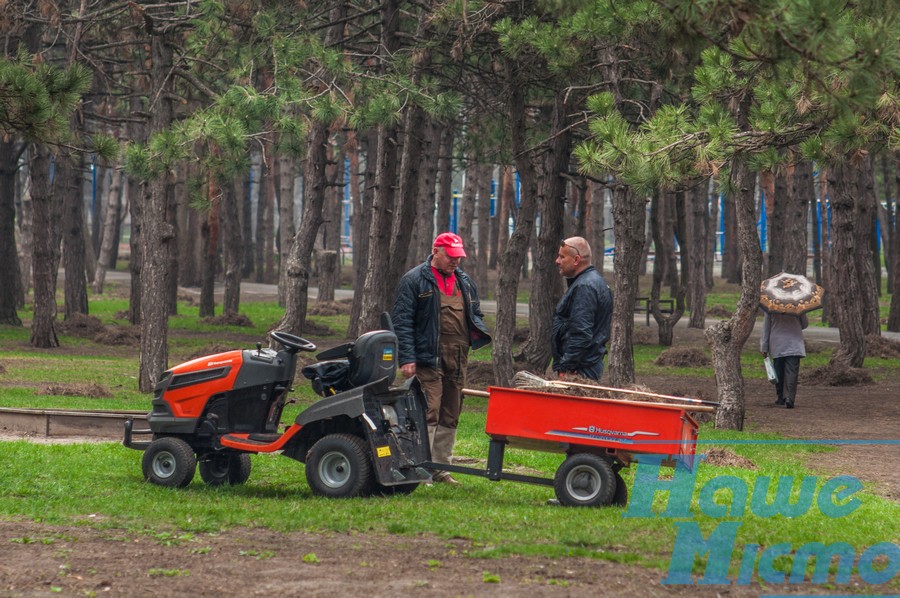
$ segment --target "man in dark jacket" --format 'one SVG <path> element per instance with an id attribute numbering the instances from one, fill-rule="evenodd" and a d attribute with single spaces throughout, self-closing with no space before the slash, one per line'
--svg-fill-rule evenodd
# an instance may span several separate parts
<path id="1" fill-rule="evenodd" d="M 551 334 L 551 347 L 553 359 L 553 369 L 560 378 L 579 376 L 599 380 L 603 371 L 603 359 L 606 352 L 605 346 L 609 338 L 612 309 L 612 293 L 603 277 L 591 264 L 591 248 L 583 237 L 572 237 L 562 242 L 555 262 L 560 272 L 567 280 L 567 291 L 557 305 L 554 313 Z"/>
<path id="2" fill-rule="evenodd" d="M 392 318 L 399 345 L 398 363 L 404 377 L 416 376 L 428 400 L 427 421 L 433 462 L 450 464 L 462 405 L 462 390 L 465 386 L 468 351 L 488 344 L 492 340 L 484 322 L 475 285 L 459 267 L 460 260 L 466 256 L 461 238 L 451 233 L 441 233 L 434 241 L 432 255 L 422 264 L 413 268 L 403 276 L 398 286 Z M 437 482 L 459 483 L 446 472 L 438 472 L 432 477 Z"/>

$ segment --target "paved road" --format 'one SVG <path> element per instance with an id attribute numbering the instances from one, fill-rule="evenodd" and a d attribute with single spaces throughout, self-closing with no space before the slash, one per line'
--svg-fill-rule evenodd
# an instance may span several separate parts
<path id="1" fill-rule="evenodd" d="M 242 282 L 241 287 L 242 297 L 252 298 L 277 297 L 277 287 L 273 285 L 249 282 Z M 840 337 L 838 329 L 813 326 L 807 329 L 804 333 L 805 338 L 810 341 L 839 344 Z M 107 272 L 107 280 L 120 281 L 127 281 L 130 277 L 128 272 Z M 496 302 L 492 300 L 481 300 L 483 312 L 490 314 L 495 314 L 497 309 Z M 335 294 L 337 300 L 352 298 L 354 291 L 346 289 L 336 289 Z M 517 307 L 517 317 L 528 318 L 529 309 L 527 304 L 519 303 Z M 635 314 L 635 326 L 645 326 L 647 317 L 643 314 Z M 199 288 L 180 287 L 178 291 L 199 296 Z M 882 332 L 883 337 L 900 342 L 900 333 Z M 318 295 L 317 287 L 310 287 L 309 292 L 310 299 L 315 300 Z M 215 293 L 220 300 L 224 288 L 222 284 L 217 283 Z M 761 319 L 756 322 L 754 336 L 759 336 L 762 323 Z M 675 326 L 680 327 L 686 327 L 688 318 L 684 317 Z M 707 325 L 713 323 L 715 319 L 707 318 Z M 651 327 L 656 327 L 655 323 L 651 317 Z"/>

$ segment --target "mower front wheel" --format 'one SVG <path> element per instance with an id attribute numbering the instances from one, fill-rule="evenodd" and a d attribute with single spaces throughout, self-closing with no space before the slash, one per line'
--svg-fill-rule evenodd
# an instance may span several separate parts
<path id="1" fill-rule="evenodd" d="M 307 454 L 306 463 L 306 477 L 313 494 L 334 498 L 348 498 L 367 495 L 374 484 L 374 474 L 366 440 L 350 434 L 332 434 L 324 437 L 314 444 Z"/>
<path id="2" fill-rule="evenodd" d="M 210 486 L 219 486 L 227 484 L 238 485 L 245 483 L 249 478 L 252 466 L 249 454 L 244 453 L 238 454 L 215 454 L 207 456 L 199 461 L 199 472 L 203 481 Z"/>
<path id="3" fill-rule="evenodd" d="M 185 487 L 192 481 L 196 468 L 196 457 L 193 450 L 186 441 L 174 437 L 163 437 L 151 442 L 145 451 L 142 460 L 142 469 L 145 480 L 158 485 L 168 487 Z"/>

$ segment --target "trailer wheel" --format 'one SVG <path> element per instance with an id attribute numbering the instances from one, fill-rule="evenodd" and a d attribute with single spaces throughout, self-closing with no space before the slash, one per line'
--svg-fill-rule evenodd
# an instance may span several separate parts
<path id="1" fill-rule="evenodd" d="M 306 475 L 309 486 L 315 495 L 335 498 L 347 498 L 366 495 L 373 486 L 374 477 L 367 443 L 362 438 L 348 434 L 333 434 L 324 437 L 314 444 L 307 454 L 306 463 Z"/>
<path id="2" fill-rule="evenodd" d="M 615 506 L 627 506 L 628 494 L 628 488 L 623 478 L 618 471 L 615 473 L 616 485 L 615 491 L 614 493 L 611 504 Z"/>
<path id="3" fill-rule="evenodd" d="M 142 469 L 145 480 L 155 484 L 167 487 L 185 487 L 191 482 L 194 476 L 196 467 L 196 457 L 193 450 L 187 442 L 178 438 L 170 437 L 162 437 L 151 442 L 145 451 L 142 460 Z"/>
<path id="4" fill-rule="evenodd" d="M 252 464 L 249 454 L 244 453 L 238 454 L 213 454 L 199 461 L 199 472 L 203 481 L 210 486 L 218 486 L 226 484 L 237 485 L 245 483 L 250 476 Z"/>
<path id="5" fill-rule="evenodd" d="M 557 470 L 554 480 L 554 486 L 557 497 L 561 504 L 567 506 L 597 506 L 608 505 L 612 502 L 617 486 L 615 474 L 609 461 L 596 455 L 587 453 L 578 453 L 569 456 Z"/>

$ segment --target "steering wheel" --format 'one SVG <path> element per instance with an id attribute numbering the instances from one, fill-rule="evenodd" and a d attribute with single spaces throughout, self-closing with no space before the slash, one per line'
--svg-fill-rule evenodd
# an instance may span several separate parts
<path id="1" fill-rule="evenodd" d="M 301 351 L 308 352 L 312 352 L 316 350 L 316 345 L 310 341 L 284 331 L 272 331 L 268 334 L 275 340 L 293 352 Z"/>

